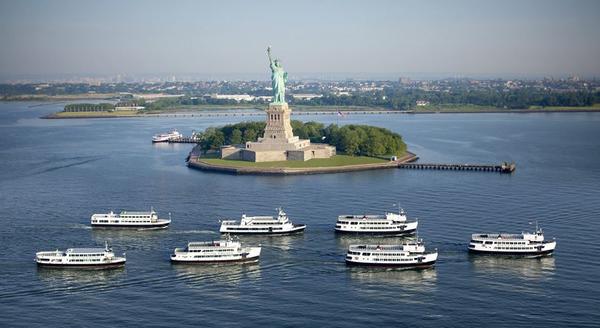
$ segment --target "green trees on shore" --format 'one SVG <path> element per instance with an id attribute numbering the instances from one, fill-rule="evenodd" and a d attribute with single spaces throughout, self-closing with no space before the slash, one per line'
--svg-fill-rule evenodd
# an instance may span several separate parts
<path id="1" fill-rule="evenodd" d="M 321 97 L 309 99 L 288 98 L 290 105 L 317 106 L 338 106 L 342 107 L 349 106 L 376 107 L 398 110 L 406 110 L 415 109 L 418 100 L 426 101 L 435 106 L 456 106 L 473 105 L 504 109 L 526 109 L 532 106 L 548 107 L 557 106 L 579 107 L 584 106 L 590 106 L 600 102 L 600 92 L 580 90 L 574 91 L 554 91 L 540 90 L 536 88 L 527 88 L 512 90 L 472 90 L 464 88 L 457 88 L 450 91 L 427 91 L 415 89 L 390 88 L 379 91 L 363 92 L 350 95 L 338 95 L 326 93 Z M 246 101 L 239 102 L 229 99 L 216 99 L 200 97 L 185 96 L 177 98 L 165 98 L 149 103 L 146 107 L 146 111 L 157 111 L 171 109 L 184 106 L 215 105 L 264 104 L 264 100 Z"/>
<path id="2" fill-rule="evenodd" d="M 600 92 L 580 90 L 572 91 L 549 91 L 531 87 L 514 90 L 499 90 L 495 89 L 485 90 L 472 90 L 460 88 L 449 91 L 427 91 L 415 89 L 386 88 L 382 91 L 341 96 L 336 96 L 332 94 L 327 94 L 322 97 L 305 100 L 299 100 L 291 99 L 290 103 L 295 105 L 318 106 L 359 106 L 388 108 L 398 110 L 407 110 L 415 108 L 416 101 L 421 100 L 427 101 L 434 105 L 472 105 L 511 109 L 526 109 L 532 106 L 566 106 L 573 107 L 590 106 L 600 102 Z"/>
<path id="3" fill-rule="evenodd" d="M 203 132 L 199 136 L 201 140 L 200 144 L 202 149 L 205 151 L 218 149 L 224 145 L 234 145 L 243 144 L 248 141 L 256 141 L 259 136 L 262 136 L 266 123 L 264 122 L 243 122 L 232 125 L 228 125 L 216 128 L 212 127 L 208 128 Z"/>
<path id="4" fill-rule="evenodd" d="M 403 155 L 406 151 L 406 146 L 400 135 L 387 129 L 364 125 L 350 125 L 340 126 L 333 124 L 326 127 L 322 123 L 314 122 L 304 122 L 293 120 L 291 124 L 295 135 L 303 139 L 308 139 L 315 143 L 327 143 L 336 147 L 338 152 L 354 156 L 362 155 L 376 157 L 396 155 L 397 156 Z M 258 137 L 262 136 L 265 126 L 265 122 L 244 122 L 216 128 L 210 127 L 200 134 L 201 140 L 200 144 L 203 151 L 218 150 L 221 146 L 231 144 L 243 144 L 248 141 L 256 141 Z"/>
<path id="5" fill-rule="evenodd" d="M 394 155 L 398 156 L 403 155 L 406 151 L 406 145 L 399 134 L 391 132 L 390 130 L 378 127 L 363 125 L 347 125 L 340 127 L 333 124 L 324 129 L 325 140 L 329 143 L 336 146 L 339 151 L 349 155 L 362 155 L 375 157 L 379 156 Z"/>

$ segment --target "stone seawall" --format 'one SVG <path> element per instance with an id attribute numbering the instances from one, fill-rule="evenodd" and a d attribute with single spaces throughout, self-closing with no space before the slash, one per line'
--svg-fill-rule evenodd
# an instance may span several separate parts
<path id="1" fill-rule="evenodd" d="M 382 163 L 370 164 L 350 165 L 330 167 L 318 167 L 300 168 L 278 167 L 269 168 L 259 167 L 246 167 L 222 165 L 211 164 L 203 161 L 192 150 L 187 163 L 188 167 L 200 170 L 239 175 L 301 175 L 318 174 L 337 173 L 384 169 L 398 168 L 398 164 L 413 162 L 419 158 L 415 154 L 407 152 L 407 154 L 396 161 L 391 161 Z"/>

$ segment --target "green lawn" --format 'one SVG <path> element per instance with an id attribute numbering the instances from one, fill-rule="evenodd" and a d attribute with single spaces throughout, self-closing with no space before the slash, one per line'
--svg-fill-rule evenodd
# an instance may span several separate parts
<path id="1" fill-rule="evenodd" d="M 235 160 L 227 160 L 211 158 L 199 158 L 203 161 L 210 164 L 240 167 L 255 167 L 272 168 L 276 167 L 297 168 L 328 167 L 332 167 L 352 165 L 384 163 L 389 161 L 377 158 L 362 156 L 357 156 L 337 155 L 328 159 L 314 159 L 307 161 L 287 161 L 265 162 L 259 162 L 259 163 Z"/>

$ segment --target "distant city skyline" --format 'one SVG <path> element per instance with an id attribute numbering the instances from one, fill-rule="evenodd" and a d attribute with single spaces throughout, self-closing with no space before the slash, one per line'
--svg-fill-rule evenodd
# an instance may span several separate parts
<path id="1" fill-rule="evenodd" d="M 66 1 L 0 1 L 0 81 L 31 80 L 67 80 L 71 78 L 128 76 L 140 80 L 144 77 L 160 77 L 164 79 L 174 76 L 176 80 L 268 79 L 270 74 L 266 55 L 266 45 L 272 45 L 274 56 L 281 59 L 291 78 L 334 79 L 396 79 L 402 76 L 418 79 L 431 79 L 451 77 L 500 78 L 528 78 L 580 76 L 585 78 L 600 77 L 600 1 L 546 1 L 536 0 L 514 1 L 311 1 L 295 2 L 273 1 Z"/>

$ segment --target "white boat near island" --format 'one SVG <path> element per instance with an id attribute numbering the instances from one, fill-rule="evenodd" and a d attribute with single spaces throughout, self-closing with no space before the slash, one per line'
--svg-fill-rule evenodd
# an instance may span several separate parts
<path id="1" fill-rule="evenodd" d="M 184 136 L 176 130 L 175 129 L 165 133 L 157 134 L 152 137 L 152 143 L 168 142 L 172 140 L 175 140 Z"/>
<path id="2" fill-rule="evenodd" d="M 225 239 L 216 241 L 196 242 L 189 242 L 186 248 L 176 248 L 170 258 L 172 263 L 182 263 L 199 264 L 210 263 L 233 262 L 258 262 L 261 251 L 261 247 L 244 246 L 238 241 L 233 240 L 230 236 Z"/>
<path id="3" fill-rule="evenodd" d="M 484 254 L 517 256 L 536 257 L 550 255 L 553 253 L 556 247 L 556 242 L 554 239 L 550 240 L 545 240 L 542 229 L 536 224 L 536 229 L 534 233 L 524 232 L 517 234 L 491 233 L 472 234 L 468 248 L 470 253 Z"/>
<path id="4" fill-rule="evenodd" d="M 393 213 L 389 212 L 384 215 L 339 215 L 335 227 L 335 231 L 341 233 L 381 234 L 395 234 L 399 235 L 410 234 L 414 234 L 418 226 L 418 220 L 408 220 L 406 213 L 401 207 L 397 213 Z"/>
<path id="5" fill-rule="evenodd" d="M 374 266 L 389 267 L 418 268 L 425 268 L 432 267 L 436 262 L 438 255 L 437 249 L 433 251 L 427 251 L 422 240 L 412 240 L 399 244 L 385 245 L 387 244 L 368 245 L 349 245 L 345 260 L 348 265 Z"/>
<path id="6" fill-rule="evenodd" d="M 169 219 L 159 218 L 157 213 L 152 207 L 149 211 L 122 211 L 118 213 L 111 211 L 109 213 L 101 214 L 93 214 L 91 217 L 91 223 L 92 227 L 105 228 L 146 228 L 150 229 L 167 228 L 171 222 L 171 217 L 169 212 Z"/>
<path id="7" fill-rule="evenodd" d="M 125 254 L 121 257 L 116 256 L 106 241 L 104 248 L 70 248 L 65 251 L 56 250 L 54 251 L 45 251 L 37 252 L 35 260 L 38 266 L 43 267 L 68 268 L 93 269 L 104 269 L 120 267 L 124 266 L 126 261 Z"/>
<path id="8" fill-rule="evenodd" d="M 221 220 L 220 233 L 243 234 L 287 234 L 305 231 L 306 225 L 302 224 L 294 224 L 283 210 L 284 209 L 279 208 L 277 217 L 267 216 L 247 216 L 243 214 L 240 221 L 230 220 Z"/>

